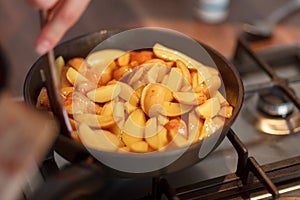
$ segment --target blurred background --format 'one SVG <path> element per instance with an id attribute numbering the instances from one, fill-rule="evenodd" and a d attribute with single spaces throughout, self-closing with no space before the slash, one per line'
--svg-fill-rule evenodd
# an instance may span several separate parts
<path id="1" fill-rule="evenodd" d="M 230 57 L 233 52 L 237 35 L 242 31 L 242 24 L 266 17 L 274 10 L 285 4 L 288 0 L 231 0 L 229 6 L 229 13 L 227 18 L 222 22 L 211 24 L 199 20 L 195 15 L 195 0 L 93 0 L 82 17 L 69 31 L 62 40 L 64 41 L 80 35 L 103 29 L 107 29 L 130 28 L 148 26 L 156 26 L 173 29 L 195 38 L 211 46 L 226 56 Z M 25 0 L 0 0 L 0 24 L 1 28 L 0 37 L 0 44 L 9 62 L 8 66 L 10 73 L 8 86 L 15 97 L 22 97 L 24 80 L 29 69 L 39 56 L 34 50 L 34 45 L 35 39 L 39 31 L 39 20 L 38 11 L 34 10 L 27 4 Z M 257 48 L 262 48 L 269 45 L 282 45 L 300 41 L 300 13 L 298 12 L 290 16 L 284 20 L 276 27 L 274 37 L 256 44 Z"/>

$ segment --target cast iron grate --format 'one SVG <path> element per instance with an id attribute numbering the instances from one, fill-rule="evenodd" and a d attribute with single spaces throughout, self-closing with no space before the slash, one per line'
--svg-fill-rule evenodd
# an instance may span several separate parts
<path id="1" fill-rule="evenodd" d="M 173 189 L 167 179 L 163 178 L 153 178 L 152 190 L 152 194 L 141 199 L 162 199 L 163 197 L 174 200 L 179 199 L 250 199 L 251 196 L 257 196 L 268 193 L 267 197 L 277 200 L 280 196 L 280 189 L 288 187 L 291 183 L 295 185 L 300 184 L 300 156 L 261 166 L 254 157 L 249 157 L 247 148 L 245 146 L 234 132 L 230 130 L 227 136 L 234 148 L 238 156 L 237 168 L 235 173 L 230 174 L 201 182 Z M 291 83 L 300 81 L 300 75 L 296 75 L 288 78 L 283 78 L 277 75 L 275 70 L 268 64 L 274 62 L 281 63 L 282 61 L 278 55 L 285 56 L 285 62 L 295 61 L 300 63 L 300 54 L 297 48 L 287 49 L 283 49 L 279 52 L 273 53 L 271 57 L 267 55 L 265 60 L 252 50 L 248 42 L 242 34 L 238 39 L 237 47 L 233 58 L 233 62 L 238 63 L 244 62 L 245 57 L 252 59 L 258 67 L 262 70 L 270 77 L 270 81 L 263 83 L 248 85 L 245 89 L 246 93 L 258 92 L 265 89 L 276 88 L 284 92 L 297 108 L 300 110 L 300 100 L 289 85 Z M 246 73 L 249 69 L 245 68 L 238 71 L 241 73 Z"/>

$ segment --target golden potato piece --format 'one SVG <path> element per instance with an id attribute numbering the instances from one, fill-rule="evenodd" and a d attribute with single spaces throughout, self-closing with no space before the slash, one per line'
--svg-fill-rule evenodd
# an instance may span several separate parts
<path id="1" fill-rule="evenodd" d="M 131 113 L 127 119 L 124 125 L 124 131 L 132 136 L 139 138 L 143 138 L 144 134 L 144 129 L 146 121 L 146 118 L 144 113 L 141 109 L 137 109 Z"/>
<path id="2" fill-rule="evenodd" d="M 218 113 L 219 112 L 221 107 L 220 104 L 219 99 L 214 97 L 207 100 L 202 104 L 196 107 L 195 110 L 199 117 L 203 118 L 201 119 L 206 119 L 215 117 Z"/>
<path id="3" fill-rule="evenodd" d="M 102 110 L 100 114 L 106 116 L 113 116 L 113 105 L 112 101 L 108 101 L 110 102 L 107 102 L 103 105 Z"/>
<path id="4" fill-rule="evenodd" d="M 144 81 L 147 83 L 156 83 L 157 81 L 160 69 L 160 66 L 155 64 L 146 72 L 148 73 L 144 74 L 144 79 L 145 77 Z"/>
<path id="5" fill-rule="evenodd" d="M 117 62 L 119 66 L 125 66 L 129 65 L 130 57 L 130 53 L 126 52 L 128 53 L 126 53 L 117 58 Z"/>
<path id="6" fill-rule="evenodd" d="M 71 67 L 69 67 L 66 73 L 67 80 L 74 86 L 77 82 L 83 82 L 81 81 L 88 82 L 88 79 L 77 71 Z"/>
<path id="7" fill-rule="evenodd" d="M 139 142 L 137 141 L 141 141 L 144 139 L 140 137 L 135 137 L 130 134 L 129 134 L 125 132 L 123 132 L 122 135 L 122 141 L 123 141 L 125 145 L 129 147 L 130 146 L 134 143 Z"/>
<path id="8" fill-rule="evenodd" d="M 113 116 L 118 118 L 119 119 L 121 120 L 119 121 L 117 122 L 119 123 L 117 123 L 120 128 L 123 129 L 125 121 L 125 114 L 124 103 L 122 102 L 116 102 L 115 104 L 114 102 L 113 115 Z"/>
<path id="9" fill-rule="evenodd" d="M 98 86 L 104 85 L 108 83 L 108 82 L 112 80 L 113 76 L 113 71 L 117 68 L 117 64 L 116 66 L 115 62 L 112 62 L 112 63 L 108 65 L 105 69 L 103 69 L 100 75 L 100 77 L 98 81 Z"/>
<path id="10" fill-rule="evenodd" d="M 126 146 L 119 148 L 119 151 L 117 152 L 122 153 L 129 153 L 130 152 L 130 148 L 127 146 Z"/>
<path id="11" fill-rule="evenodd" d="M 229 104 L 223 95 L 218 91 L 219 92 L 215 92 L 217 93 L 213 96 L 218 98 L 221 105 L 221 106 L 228 105 L 229 105 Z"/>
<path id="12" fill-rule="evenodd" d="M 190 112 L 188 118 L 188 141 L 192 143 L 194 143 L 200 140 L 200 137 L 204 121 L 198 117 L 195 112 Z"/>
<path id="13" fill-rule="evenodd" d="M 78 133 L 81 141 L 82 141 L 83 144 L 91 148 L 93 148 L 106 151 L 116 151 L 118 148 L 118 139 L 113 134 L 108 131 L 102 131 L 97 133 L 90 128 L 87 124 L 83 123 L 81 124 L 80 124 Z"/>
<path id="14" fill-rule="evenodd" d="M 80 71 L 80 69 L 85 63 L 85 62 L 84 58 L 80 57 L 76 57 L 71 59 L 67 62 L 67 65 L 73 68 L 77 71 Z"/>
<path id="15" fill-rule="evenodd" d="M 160 131 L 155 135 L 148 137 L 146 133 L 145 135 L 145 139 L 147 143 L 148 143 L 150 147 L 156 150 L 157 150 L 161 149 L 167 145 L 169 141 L 168 142 L 167 129 L 163 127 L 161 127 Z"/>
<path id="16" fill-rule="evenodd" d="M 163 102 L 162 105 L 162 109 L 160 110 L 160 114 L 163 115 L 171 117 L 174 117 L 179 116 L 188 112 L 194 107 L 190 105 L 188 105 L 172 102 Z"/>
<path id="17" fill-rule="evenodd" d="M 156 84 L 149 84 L 143 89 L 141 99 L 141 106 L 144 112 L 150 117 L 154 116 L 158 114 L 159 114 L 161 108 L 159 107 L 154 109 L 154 106 L 157 105 L 162 105 L 163 102 L 167 101 L 171 101 L 173 98 L 172 92 L 166 87 L 164 85 L 154 83 Z"/>
<path id="18" fill-rule="evenodd" d="M 50 110 L 50 108 L 51 108 L 49 99 L 46 87 L 42 87 L 42 88 L 38 96 L 37 103 L 36 102 L 36 107 L 40 109 L 45 109 Z"/>
<path id="19" fill-rule="evenodd" d="M 57 57 L 55 60 L 55 64 L 57 68 L 58 76 L 59 77 L 61 77 L 62 69 L 64 68 L 65 64 L 64 58 L 61 56 Z"/>
<path id="20" fill-rule="evenodd" d="M 148 60 L 152 59 L 153 55 L 153 52 L 149 51 L 142 51 L 138 52 L 130 52 L 131 56 L 131 62 L 136 62 L 137 64 L 141 64 Z"/>
<path id="21" fill-rule="evenodd" d="M 205 138 L 219 130 L 220 128 L 224 126 L 225 120 L 225 118 L 221 117 L 216 117 L 214 118 L 209 118 L 205 120 L 202 128 L 200 136 L 200 140 L 206 139 Z"/>
<path id="22" fill-rule="evenodd" d="M 124 106 L 125 110 L 128 114 L 130 114 L 137 109 L 139 108 L 136 106 L 134 106 L 128 102 L 125 102 Z"/>
<path id="23" fill-rule="evenodd" d="M 168 79 L 166 83 L 166 86 L 172 91 L 179 91 L 180 87 L 181 89 L 183 78 L 183 76 L 180 69 L 178 68 L 171 68 L 171 70 L 169 74 Z"/>
<path id="24" fill-rule="evenodd" d="M 171 119 L 165 126 L 166 130 L 167 128 L 168 136 L 177 147 L 183 147 L 189 145 L 189 141 L 187 139 L 188 131 L 187 133 L 187 128 L 185 124 L 186 123 L 181 120 L 177 119 Z"/>
<path id="25" fill-rule="evenodd" d="M 74 114 L 74 119 L 80 123 L 83 123 L 91 127 L 96 128 L 102 128 L 106 129 L 112 127 L 116 122 L 120 121 L 120 118 L 111 116 L 98 115 L 94 114 L 76 114 L 75 116 Z"/>
<path id="26" fill-rule="evenodd" d="M 94 130 L 95 134 L 100 135 L 104 135 L 108 141 L 112 143 L 115 147 L 121 147 L 122 145 L 122 143 L 121 143 L 119 138 L 114 134 L 107 130 L 95 130 L 95 132 Z"/>
<path id="27" fill-rule="evenodd" d="M 133 152 L 140 153 L 144 153 L 148 152 L 148 143 L 144 141 L 139 141 L 134 143 L 129 146 L 131 151 Z"/>
<path id="28" fill-rule="evenodd" d="M 174 98 L 179 102 L 183 104 L 190 105 L 198 105 L 204 103 L 207 99 L 206 95 L 204 93 L 200 92 L 196 93 L 194 92 L 174 92 Z"/>
<path id="29" fill-rule="evenodd" d="M 176 60 L 176 67 L 178 67 L 180 69 L 184 79 L 187 83 L 191 84 L 191 75 L 189 70 L 185 64 L 180 60 Z"/>
<path id="30" fill-rule="evenodd" d="M 221 84 L 221 80 L 219 76 L 215 75 L 205 80 L 205 84 L 207 88 L 207 94 L 208 92 L 207 96 L 210 97 L 214 96 L 218 91 L 218 90 L 220 87 L 222 83 Z"/>
<path id="31" fill-rule="evenodd" d="M 139 103 L 139 98 L 134 89 L 129 86 L 128 84 L 121 82 L 116 83 L 120 86 L 120 92 L 119 96 L 126 101 L 127 101 L 134 106 L 137 106 Z"/>
<path id="32" fill-rule="evenodd" d="M 98 69 L 102 69 L 106 67 L 110 64 L 117 58 L 125 53 L 124 51 L 117 49 L 104 49 L 106 50 L 102 50 L 91 53 L 87 58 L 87 63 L 93 67 L 94 68 Z"/>
<path id="33" fill-rule="evenodd" d="M 116 135 L 120 140 L 122 136 L 122 129 L 117 125 L 119 124 L 115 124 L 108 128 L 109 131 L 115 135 Z"/>
<path id="34" fill-rule="evenodd" d="M 87 97 L 93 101 L 96 102 L 100 103 L 104 103 L 112 100 L 119 95 L 121 90 L 119 84 L 114 84 L 110 85 L 102 86 L 98 88 L 87 93 Z"/>
<path id="35" fill-rule="evenodd" d="M 226 105 L 224 106 L 222 106 L 220 110 L 218 115 L 220 115 L 222 117 L 226 118 L 230 118 L 232 116 L 233 108 L 232 106 Z"/>
<path id="36" fill-rule="evenodd" d="M 132 68 L 129 66 L 123 66 L 119 68 L 115 70 L 114 70 L 113 74 L 113 78 L 117 80 L 119 80 L 128 73 L 132 71 Z"/>
<path id="37" fill-rule="evenodd" d="M 151 137 L 157 134 L 158 130 L 158 127 L 157 118 L 153 117 L 154 118 L 149 118 L 146 123 L 144 129 L 145 138 L 150 137 Z"/>

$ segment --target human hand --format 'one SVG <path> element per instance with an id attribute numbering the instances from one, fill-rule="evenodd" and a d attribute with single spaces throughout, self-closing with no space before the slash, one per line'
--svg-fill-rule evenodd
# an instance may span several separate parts
<path id="1" fill-rule="evenodd" d="M 39 34 L 36 40 L 35 49 L 39 54 L 43 54 L 47 52 L 51 49 L 56 45 L 57 45 L 68 29 L 74 25 L 83 13 L 91 0 L 27 0 L 32 6 L 38 9 L 50 10 L 53 14 L 50 19 L 45 25 Z"/>

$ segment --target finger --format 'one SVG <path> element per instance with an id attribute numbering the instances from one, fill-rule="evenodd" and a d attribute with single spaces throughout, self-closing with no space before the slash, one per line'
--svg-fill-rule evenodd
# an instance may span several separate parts
<path id="1" fill-rule="evenodd" d="M 47 52 L 55 46 L 61 39 L 65 33 L 80 17 L 86 8 L 90 1 L 91 0 L 65 0 L 61 5 L 59 9 L 55 15 L 53 16 L 52 20 L 47 23 L 42 30 L 37 39 L 36 46 L 36 50 L 39 54 L 43 54 Z"/>
<path id="2" fill-rule="evenodd" d="M 34 5 L 32 6 L 38 9 L 49 9 L 53 7 L 58 1 L 59 0 L 28 0 L 31 5 Z"/>

